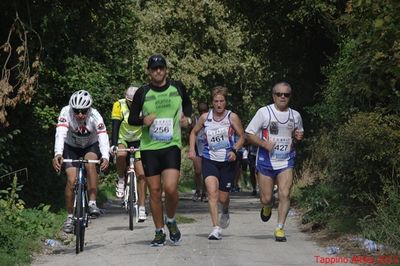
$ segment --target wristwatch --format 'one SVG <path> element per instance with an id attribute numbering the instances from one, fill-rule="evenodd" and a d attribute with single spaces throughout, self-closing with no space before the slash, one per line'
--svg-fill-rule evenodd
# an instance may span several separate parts
<path id="1" fill-rule="evenodd" d="M 237 156 L 237 150 L 235 149 L 230 150 Z"/>

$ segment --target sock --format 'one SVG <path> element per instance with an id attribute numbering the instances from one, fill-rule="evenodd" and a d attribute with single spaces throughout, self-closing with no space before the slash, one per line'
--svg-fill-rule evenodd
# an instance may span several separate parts
<path id="1" fill-rule="evenodd" d="M 166 217 L 166 221 L 167 223 L 171 223 L 175 221 L 175 217 L 172 218 Z"/>
<path id="2" fill-rule="evenodd" d="M 96 201 L 94 200 L 89 200 L 89 205 L 96 205 Z"/>
<path id="3" fill-rule="evenodd" d="M 73 214 L 68 214 L 67 218 L 68 217 L 69 218 L 73 218 Z"/>
<path id="4" fill-rule="evenodd" d="M 123 183 L 125 182 L 125 178 L 123 177 L 118 177 L 118 182 Z"/>
<path id="5" fill-rule="evenodd" d="M 283 229 L 284 225 L 279 223 L 277 224 L 277 228 L 282 229 Z"/>
<path id="6" fill-rule="evenodd" d="M 274 202 L 272 198 L 271 201 L 267 204 L 262 205 L 269 208 L 271 208 L 273 207 L 273 202 Z"/>
<path id="7" fill-rule="evenodd" d="M 225 208 L 226 207 L 223 207 L 222 212 L 225 214 L 229 213 L 229 207 Z"/>
<path id="8" fill-rule="evenodd" d="M 164 232 L 164 228 L 156 228 L 155 232 L 156 230 L 156 233 L 163 232 Z"/>

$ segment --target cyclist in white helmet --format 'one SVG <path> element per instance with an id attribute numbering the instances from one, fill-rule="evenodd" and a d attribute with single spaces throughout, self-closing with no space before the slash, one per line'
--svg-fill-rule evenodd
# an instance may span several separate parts
<path id="1" fill-rule="evenodd" d="M 127 148 L 132 147 L 139 148 L 140 144 L 140 140 L 142 133 L 142 126 L 129 125 L 128 120 L 131 106 L 133 104 L 133 98 L 138 88 L 131 86 L 126 90 L 124 99 L 120 99 L 113 104 L 112 115 L 112 130 L 111 143 L 112 145 L 111 150 L 114 154 L 115 147 L 122 148 Z M 147 219 L 145 207 L 145 202 L 146 182 L 143 168 L 140 156 L 140 152 L 135 153 L 135 172 L 138 178 L 138 194 L 139 212 L 138 219 L 140 223 Z M 116 155 L 116 163 L 118 178 L 116 185 L 116 195 L 119 199 L 124 197 L 125 182 L 125 178 L 127 163 L 127 159 L 128 155 L 127 152 L 118 152 Z"/>
<path id="2" fill-rule="evenodd" d="M 102 117 L 97 110 L 92 107 L 93 100 L 89 92 L 82 90 L 78 90 L 72 95 L 69 101 L 69 105 L 63 107 L 58 118 L 55 139 L 53 166 L 56 171 L 60 171 L 64 158 L 73 159 L 77 159 L 81 158 L 94 160 L 101 159 L 100 169 L 104 171 L 108 168 L 109 162 L 109 140 L 105 125 Z M 65 169 L 67 176 L 67 182 L 65 192 L 66 207 L 68 215 L 63 227 L 64 232 L 69 233 L 73 233 L 73 211 L 74 189 L 77 169 L 78 165 L 74 163 L 65 163 Z M 86 164 L 87 178 L 88 182 L 89 212 L 94 219 L 100 215 L 100 211 L 96 204 L 97 186 L 98 173 L 94 164 Z"/>

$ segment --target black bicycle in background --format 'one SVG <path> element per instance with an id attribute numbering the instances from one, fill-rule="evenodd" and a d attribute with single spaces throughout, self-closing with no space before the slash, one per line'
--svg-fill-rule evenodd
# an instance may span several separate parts
<path id="1" fill-rule="evenodd" d="M 75 193 L 73 218 L 74 222 L 74 233 L 76 237 L 76 254 L 83 251 L 84 247 L 85 233 L 86 227 L 88 227 L 90 216 L 89 211 L 86 173 L 85 164 L 90 163 L 100 164 L 101 160 L 90 160 L 79 158 L 81 159 L 64 159 L 63 162 L 66 163 L 79 163 L 79 167 L 77 169 L 77 175 L 74 192 Z"/>

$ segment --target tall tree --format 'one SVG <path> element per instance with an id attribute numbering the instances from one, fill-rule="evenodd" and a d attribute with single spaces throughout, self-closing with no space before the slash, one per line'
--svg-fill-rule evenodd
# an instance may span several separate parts
<path id="1" fill-rule="evenodd" d="M 234 109 L 246 120 L 255 109 L 263 100 L 255 97 L 253 93 L 255 88 L 261 87 L 268 62 L 259 59 L 257 55 L 246 49 L 250 40 L 250 32 L 246 31 L 246 19 L 237 20 L 230 10 L 218 1 L 196 1 L 169 0 L 165 1 L 143 1 L 137 11 L 139 35 L 137 42 L 138 53 L 135 63 L 144 69 L 147 58 L 154 53 L 161 53 L 165 55 L 169 64 L 171 76 L 182 80 L 187 86 L 195 102 L 201 99 L 210 99 L 210 88 L 216 85 L 226 85 L 231 93 L 230 101 Z"/>

